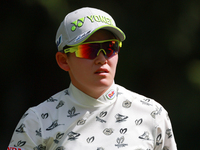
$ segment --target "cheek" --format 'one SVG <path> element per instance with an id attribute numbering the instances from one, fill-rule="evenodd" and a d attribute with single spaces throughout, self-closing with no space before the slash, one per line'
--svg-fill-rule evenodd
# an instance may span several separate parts
<path id="1" fill-rule="evenodd" d="M 76 58 L 74 60 L 76 61 L 71 61 L 70 66 L 71 73 L 72 71 L 74 75 L 78 76 L 82 76 L 87 73 L 89 68 L 90 68 L 90 63 L 87 61 L 89 60 Z"/>
<path id="2" fill-rule="evenodd" d="M 116 68 L 118 61 L 118 55 L 116 55 L 110 59 L 109 64 L 110 62 L 110 67 L 114 70 L 116 70 Z"/>

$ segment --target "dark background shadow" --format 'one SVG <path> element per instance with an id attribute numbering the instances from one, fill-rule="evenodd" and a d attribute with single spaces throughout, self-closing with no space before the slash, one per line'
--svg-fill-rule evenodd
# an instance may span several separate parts
<path id="1" fill-rule="evenodd" d="M 0 93 L 1 103 L 1 122 L 0 149 L 5 149 L 9 143 L 13 132 L 19 120 L 25 111 L 30 107 L 37 105 L 59 91 L 68 87 L 70 82 L 68 74 L 60 69 L 57 65 L 55 60 L 56 46 L 54 43 L 57 29 L 66 14 L 71 11 L 84 6 L 89 6 L 101 9 L 109 13 L 115 20 L 117 24 L 126 34 L 127 38 L 123 43 L 123 47 L 119 56 L 119 62 L 115 82 L 133 91 L 154 99 L 163 105 L 169 113 L 171 119 L 176 140 L 179 150 L 198 149 L 200 117 L 199 101 L 200 97 L 200 1 L 195 0 L 157 1 L 142 0 L 104 1 L 84 0 L 86 1 L 70 0 L 42 1 L 38 0 L 5 0 L 0 4 L 1 19 L 0 27 L 1 31 L 0 38 L 0 45 L 1 57 L 0 61 L 1 87 Z"/>

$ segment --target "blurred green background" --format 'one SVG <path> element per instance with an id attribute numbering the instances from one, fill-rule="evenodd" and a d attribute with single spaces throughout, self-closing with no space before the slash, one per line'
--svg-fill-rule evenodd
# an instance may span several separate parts
<path id="1" fill-rule="evenodd" d="M 117 72 L 115 82 L 133 91 L 154 99 L 163 105 L 169 113 L 171 119 L 178 149 L 185 150 L 199 149 L 200 121 L 200 21 L 200 0 L 175 0 L 161 1 L 139 0 L 103 0 L 99 1 L 87 0 L 3 0 L 0 5 L 1 18 L 0 28 L 1 32 L 0 37 L 0 48 L 1 52 L 0 59 L 1 88 L 0 93 L 1 103 L 0 116 L 1 122 L 0 149 L 6 149 L 10 141 L 13 131 L 24 112 L 30 107 L 37 105 L 59 91 L 68 87 L 70 82 L 68 74 L 60 69 L 57 65 L 55 60 L 56 46 L 54 42 L 57 29 L 66 14 L 78 8 L 86 6 L 95 7 L 103 10 L 109 13 L 115 20 L 117 24 L 125 33 L 127 38 L 123 43 L 123 47 L 120 52 Z"/>

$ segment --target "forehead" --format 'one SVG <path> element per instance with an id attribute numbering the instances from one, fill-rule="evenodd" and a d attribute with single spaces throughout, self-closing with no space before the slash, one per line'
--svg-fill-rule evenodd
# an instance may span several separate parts
<path id="1" fill-rule="evenodd" d="M 112 39 L 116 39 L 116 38 L 113 33 L 107 30 L 101 29 L 97 31 L 88 38 L 85 42 L 97 41 L 106 40 Z"/>

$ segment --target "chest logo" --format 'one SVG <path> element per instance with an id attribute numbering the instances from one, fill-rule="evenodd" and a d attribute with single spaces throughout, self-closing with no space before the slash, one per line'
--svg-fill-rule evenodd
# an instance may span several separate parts
<path id="1" fill-rule="evenodd" d="M 117 140 L 117 144 L 114 145 L 118 147 L 118 148 L 127 146 L 129 144 L 125 144 L 123 143 L 125 139 L 123 135 L 122 137 L 118 138 L 117 138 L 116 142 Z"/>
<path id="2" fill-rule="evenodd" d="M 19 128 L 16 129 L 16 132 L 20 133 L 24 133 L 25 131 L 24 132 L 25 124 L 21 124 Z"/>
<path id="3" fill-rule="evenodd" d="M 77 125 L 84 125 L 86 121 L 87 120 L 81 119 L 77 122 Z"/>
<path id="4" fill-rule="evenodd" d="M 63 106 L 64 105 L 64 101 L 61 100 L 56 107 L 56 109 L 57 109 Z"/>
<path id="5" fill-rule="evenodd" d="M 130 108 L 132 103 L 128 100 L 125 100 L 122 104 L 123 107 L 126 108 Z"/>
<path id="6" fill-rule="evenodd" d="M 76 113 L 76 111 L 75 107 L 72 107 L 71 110 L 68 110 L 68 114 L 70 114 L 66 116 L 69 117 L 71 118 L 81 113 Z"/>
<path id="7" fill-rule="evenodd" d="M 92 143 L 94 141 L 95 137 L 93 135 L 92 137 L 88 137 L 86 141 L 89 143 Z"/>
<path id="8" fill-rule="evenodd" d="M 123 128 L 125 129 L 121 128 L 120 131 L 121 134 L 125 134 L 127 132 L 127 128 Z"/>
<path id="9" fill-rule="evenodd" d="M 146 140 L 150 140 L 149 136 L 149 132 L 145 131 L 141 136 L 138 137 L 141 139 Z"/>
<path id="10" fill-rule="evenodd" d="M 143 121 L 142 117 L 141 119 L 136 119 L 135 122 L 136 125 L 141 125 Z"/>
<path id="11" fill-rule="evenodd" d="M 105 128 L 107 129 L 104 129 L 103 133 L 106 135 L 111 135 L 113 133 L 113 129 L 109 128 Z"/>
<path id="12" fill-rule="evenodd" d="M 118 121 L 118 123 L 126 121 L 126 120 L 128 117 L 129 116 L 125 116 L 120 114 L 116 114 L 115 116 L 116 120 L 117 123 Z"/>
<path id="13" fill-rule="evenodd" d="M 61 124 L 58 124 L 58 120 L 56 120 L 50 125 L 52 126 L 50 126 L 45 130 L 49 131 L 52 130 L 58 126 L 61 125 Z M 62 125 L 63 125 L 64 124 L 62 124 Z"/>
<path id="14" fill-rule="evenodd" d="M 14 146 L 14 147 L 18 147 L 18 148 L 24 146 L 26 143 L 26 141 L 20 141 L 22 140 L 18 141 L 19 142 L 15 145 Z M 14 149 L 13 148 L 13 150 L 14 150 Z M 19 149 L 17 149 L 17 150 L 18 150 Z"/>
<path id="15" fill-rule="evenodd" d="M 47 102 L 54 102 L 59 100 L 52 98 L 54 97 L 49 97 L 51 98 L 47 99 Z"/>
<path id="16" fill-rule="evenodd" d="M 160 115 L 162 111 L 162 107 L 158 108 L 157 106 L 156 110 L 151 113 L 151 116 L 155 119 L 157 115 Z"/>
<path id="17" fill-rule="evenodd" d="M 98 115 L 100 116 L 96 116 L 96 121 L 98 121 L 102 123 L 106 123 L 106 121 L 101 118 L 105 117 L 107 115 L 107 111 L 103 111 Z"/>
<path id="18" fill-rule="evenodd" d="M 42 119 L 44 119 L 48 118 L 49 114 L 47 113 L 44 114 L 43 112 L 41 115 Z"/>
<path id="19" fill-rule="evenodd" d="M 73 141 L 77 139 L 80 135 L 79 133 L 76 133 L 72 131 L 68 133 L 69 138 L 68 139 L 69 141 Z"/>
<path id="20" fill-rule="evenodd" d="M 56 135 L 56 139 L 53 141 L 57 144 L 58 144 L 60 139 L 64 136 L 64 133 L 59 133 Z"/>
<path id="21" fill-rule="evenodd" d="M 107 94 L 107 96 L 106 94 L 107 99 L 111 100 L 114 99 L 116 94 L 114 90 L 110 90 Z"/>
<path id="22" fill-rule="evenodd" d="M 36 132 L 36 136 L 42 137 L 41 128 L 40 129 L 35 131 Z"/>

